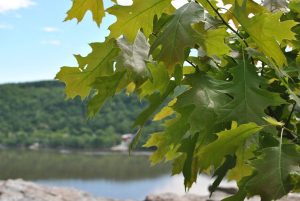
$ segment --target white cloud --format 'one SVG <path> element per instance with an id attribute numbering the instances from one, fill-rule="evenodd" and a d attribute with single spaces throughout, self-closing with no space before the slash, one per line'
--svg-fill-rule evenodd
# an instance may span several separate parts
<path id="1" fill-rule="evenodd" d="M 61 45 L 61 41 L 59 40 L 49 40 L 45 41 L 42 41 L 42 44 L 47 45 L 60 46 Z"/>
<path id="2" fill-rule="evenodd" d="M 188 2 L 187 0 L 173 0 L 172 3 L 172 4 L 175 8 L 179 8 L 180 7 Z M 117 0 L 118 4 L 123 5 L 131 5 L 133 1 L 131 0 L 118 0 L 118 2 Z"/>
<path id="3" fill-rule="evenodd" d="M 0 23 L 0 31 L 1 29 L 4 30 L 9 30 L 14 28 L 12 25 L 3 23 Z"/>
<path id="4" fill-rule="evenodd" d="M 45 32 L 51 33 L 54 32 L 59 32 L 60 30 L 58 28 L 54 27 L 44 27 L 43 30 Z"/>
<path id="5" fill-rule="evenodd" d="M 34 0 L 0 0 L 0 13 L 2 13 L 13 10 L 17 10 L 21 8 L 25 8 L 31 6 L 35 4 L 33 1 Z"/>
<path id="6" fill-rule="evenodd" d="M 172 3 L 172 5 L 176 8 L 178 8 L 182 6 L 187 3 L 189 2 L 186 0 L 173 0 Z"/>
<path id="7" fill-rule="evenodd" d="M 124 5 L 131 5 L 133 1 L 131 0 L 117 0 L 118 4 L 126 6 Z"/>

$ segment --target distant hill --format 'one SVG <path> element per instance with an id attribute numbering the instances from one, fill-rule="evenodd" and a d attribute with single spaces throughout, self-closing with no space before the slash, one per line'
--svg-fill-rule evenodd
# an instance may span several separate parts
<path id="1" fill-rule="evenodd" d="M 131 127 L 138 114 L 146 107 L 146 103 L 140 103 L 136 97 L 129 97 L 124 94 L 117 95 L 105 105 L 100 113 L 93 119 L 87 121 L 86 106 L 77 98 L 65 101 L 64 88 L 63 84 L 55 81 L 44 81 L 18 84 L 8 84 L 0 85 L 0 144 L 11 147 L 28 146 L 37 142 L 45 147 L 86 148 L 102 148 L 109 147 L 118 143 L 122 134 L 134 132 Z M 158 124 L 151 124 L 146 127 L 145 132 L 148 133 L 158 129 Z"/>

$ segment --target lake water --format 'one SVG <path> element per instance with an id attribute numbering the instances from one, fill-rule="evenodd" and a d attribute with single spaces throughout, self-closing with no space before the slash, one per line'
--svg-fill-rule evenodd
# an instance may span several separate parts
<path id="1" fill-rule="evenodd" d="M 151 166 L 146 155 L 134 155 L 130 157 L 126 154 L 116 154 L 108 153 L 104 154 L 74 153 L 59 153 L 51 151 L 0 151 L 0 180 L 21 178 L 50 186 L 73 187 L 87 192 L 94 196 L 122 199 L 143 200 L 147 194 L 171 192 L 179 194 L 184 194 L 183 180 L 182 176 L 170 176 L 170 164 L 164 164 L 152 167 Z M 208 195 L 207 188 L 211 181 L 207 176 L 200 176 L 197 183 L 189 192 L 202 195 Z M 232 186 L 234 184 L 224 184 Z"/>

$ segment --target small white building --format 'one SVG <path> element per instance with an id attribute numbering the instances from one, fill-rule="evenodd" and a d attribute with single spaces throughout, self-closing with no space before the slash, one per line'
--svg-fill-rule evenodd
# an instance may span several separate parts
<path id="1" fill-rule="evenodd" d="M 130 143 L 131 143 L 134 137 L 134 134 L 125 134 L 121 136 L 121 144 L 114 146 L 110 149 L 113 151 L 117 151 L 124 152 L 129 150 Z"/>

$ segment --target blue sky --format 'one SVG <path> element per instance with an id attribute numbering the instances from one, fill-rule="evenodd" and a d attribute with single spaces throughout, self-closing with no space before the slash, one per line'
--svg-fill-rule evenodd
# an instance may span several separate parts
<path id="1" fill-rule="evenodd" d="M 71 0 L 0 0 L 0 83 L 26 82 L 29 81 L 48 80 L 53 79 L 61 66 L 76 66 L 76 62 L 72 54 L 80 54 L 85 55 L 90 52 L 89 43 L 104 41 L 105 37 L 109 34 L 108 26 L 115 21 L 115 17 L 107 15 L 99 29 L 93 21 L 90 13 L 87 14 L 82 23 L 78 24 L 76 20 L 63 22 L 67 11 L 71 6 Z M 174 0 L 173 5 L 178 7 L 186 2 L 186 0 Z M 118 3 L 125 5 L 131 4 L 131 0 L 119 0 Z M 105 7 L 109 7 L 112 5 L 109 0 L 104 0 Z"/>
<path id="2" fill-rule="evenodd" d="M 73 66 L 77 64 L 72 54 L 81 54 L 86 55 L 90 50 L 88 43 L 102 41 L 109 33 L 106 28 L 116 19 L 111 16 L 106 18 L 100 30 L 92 20 L 89 12 L 81 24 L 77 24 L 76 20 L 64 22 L 65 14 L 71 5 L 71 0 L 0 0 L 0 83 L 5 83 L 31 81 L 53 79 L 61 66 Z"/>

